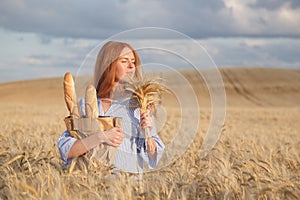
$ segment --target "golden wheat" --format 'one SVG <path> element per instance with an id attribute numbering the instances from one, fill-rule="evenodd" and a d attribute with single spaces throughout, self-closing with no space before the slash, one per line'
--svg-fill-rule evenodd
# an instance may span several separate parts
<path id="1" fill-rule="evenodd" d="M 297 199 L 300 194 L 300 162 L 298 144 L 291 136 L 297 134 L 298 130 L 293 128 L 293 122 L 284 125 L 291 128 L 289 132 L 283 132 L 275 137 L 271 137 L 277 128 L 272 119 L 274 115 L 283 120 L 285 110 L 278 109 L 274 112 L 261 108 L 261 112 L 265 112 L 266 121 L 262 122 L 257 121 L 252 127 L 252 134 L 245 135 L 241 134 L 240 123 L 250 117 L 251 110 L 244 110 L 244 113 L 237 113 L 233 110 L 228 110 L 231 126 L 227 127 L 213 151 L 206 157 L 201 160 L 198 156 L 198 151 L 201 144 L 200 139 L 196 139 L 188 151 L 173 164 L 156 172 L 151 172 L 144 174 L 142 180 L 136 175 L 123 172 L 118 176 L 109 175 L 108 171 L 100 170 L 88 171 L 88 173 L 76 172 L 70 174 L 62 169 L 56 144 L 58 134 L 47 134 L 53 132 L 57 133 L 64 130 L 64 124 L 60 118 L 61 123 L 57 124 L 59 117 L 65 115 L 58 109 L 57 115 L 47 116 L 48 110 L 35 107 L 25 107 L 17 113 L 21 120 L 14 120 L 10 117 L 15 115 L 15 110 L 6 108 L 7 116 L 2 118 L 6 125 L 1 131 L 0 170 L 0 199 L 83 199 L 87 198 L 94 199 L 104 198 L 115 199 L 198 199 Z M 263 130 L 266 122 L 275 126 L 261 135 L 254 130 Z M 28 118 L 21 114 L 24 112 L 34 112 L 38 110 L 41 115 Z M 296 117 L 299 111 L 289 110 L 291 117 Z M 198 134 L 196 138 L 201 138 Z"/>
<path id="2" fill-rule="evenodd" d="M 138 80 L 132 80 L 128 82 L 125 88 L 125 90 L 126 90 L 132 93 L 132 98 L 137 101 L 137 106 L 141 108 L 141 113 L 145 113 L 147 109 L 151 109 L 155 107 L 156 104 L 160 103 L 161 99 L 161 94 L 165 93 L 170 91 L 163 85 L 161 84 L 159 79 L 155 78 L 149 79 L 151 78 L 146 78 L 144 75 L 144 77 Z"/>
<path id="3" fill-rule="evenodd" d="M 62 118 L 67 115 L 61 92 L 55 103 L 40 106 L 40 100 L 30 104 L 14 103 L 10 101 L 0 101 L 0 107 L 1 113 L 0 128 L 0 199 L 64 199 L 68 200 L 77 199 L 276 199 L 299 199 L 300 193 L 300 175 L 299 106 L 273 107 L 264 107 L 260 106 L 252 107 L 228 107 L 226 115 L 226 125 L 217 144 L 205 158 L 199 158 L 198 153 L 202 141 L 201 137 L 205 136 L 211 115 L 202 107 L 201 125 L 192 145 L 181 157 L 169 165 L 159 170 L 143 174 L 142 179 L 138 175 L 121 172 L 118 176 L 109 174 L 106 170 L 91 170 L 86 173 L 76 171 L 71 174 L 62 169 L 57 146 L 57 137 L 66 129 Z M 179 121 L 180 115 L 175 115 L 168 119 L 166 128 L 170 133 L 177 129 L 173 124 Z M 30 97 L 30 102 L 34 100 Z"/>

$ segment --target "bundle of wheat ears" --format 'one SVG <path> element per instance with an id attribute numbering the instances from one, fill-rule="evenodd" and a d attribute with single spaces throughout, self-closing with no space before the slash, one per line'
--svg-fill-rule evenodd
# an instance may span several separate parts
<path id="1" fill-rule="evenodd" d="M 143 78 L 136 80 L 132 80 L 128 81 L 127 85 L 124 89 L 132 93 L 131 98 L 135 100 L 137 104 L 137 106 L 141 108 L 140 109 L 141 114 L 145 113 L 147 110 L 154 111 L 155 113 L 155 108 L 157 104 L 161 103 L 161 98 L 163 93 L 170 93 L 170 92 L 165 86 L 161 84 L 161 79 L 155 79 L 145 78 L 145 76 L 143 76 Z M 146 144 L 149 138 L 152 137 L 149 128 L 145 128 L 144 132 L 146 141 Z"/>

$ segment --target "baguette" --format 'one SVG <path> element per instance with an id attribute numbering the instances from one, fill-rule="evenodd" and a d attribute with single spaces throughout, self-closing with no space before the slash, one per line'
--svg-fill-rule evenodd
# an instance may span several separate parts
<path id="1" fill-rule="evenodd" d="M 64 77 L 64 95 L 66 104 L 68 109 L 70 113 L 70 116 L 74 118 L 80 118 L 79 110 L 78 107 L 76 94 L 74 85 L 74 81 L 71 73 L 69 72 L 67 72 Z"/>
<path id="2" fill-rule="evenodd" d="M 98 105 L 96 91 L 95 87 L 91 84 L 87 86 L 85 96 L 85 107 L 86 117 L 89 118 L 95 118 L 95 120 L 98 116 Z"/>

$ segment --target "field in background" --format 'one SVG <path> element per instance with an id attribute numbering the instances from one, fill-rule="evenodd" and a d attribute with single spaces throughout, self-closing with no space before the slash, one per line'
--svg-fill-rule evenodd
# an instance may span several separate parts
<path id="1" fill-rule="evenodd" d="M 1 111 L 0 126 L 0 199 L 97 199 L 101 198 L 118 199 L 263 199 L 296 199 L 300 197 L 300 132 L 300 70 L 292 70 L 257 68 L 227 68 L 221 70 L 227 97 L 226 121 L 220 138 L 217 144 L 207 157 L 199 159 L 198 154 L 202 140 L 210 121 L 209 94 L 203 82 L 197 82 L 196 74 L 189 71 L 182 72 L 197 89 L 197 94 L 201 111 L 200 118 L 201 124 L 194 142 L 182 157 L 167 167 L 157 171 L 144 174 L 142 180 L 133 174 L 121 173 L 119 177 L 109 176 L 106 169 L 86 173 L 77 171 L 71 174 L 62 170 L 57 147 L 57 139 L 60 133 L 65 130 L 63 119 L 68 113 L 63 99 L 62 78 L 35 80 L 0 84 L 0 107 Z M 169 119 L 166 127 L 171 133 L 175 128 L 176 117 Z M 167 131 L 161 136 L 165 143 L 169 142 L 171 138 Z M 170 103 L 168 109 L 173 111 L 176 116 L 176 103 Z"/>

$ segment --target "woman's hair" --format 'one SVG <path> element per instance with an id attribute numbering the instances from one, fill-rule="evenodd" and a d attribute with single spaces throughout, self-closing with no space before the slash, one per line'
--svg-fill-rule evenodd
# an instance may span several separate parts
<path id="1" fill-rule="evenodd" d="M 110 97 L 111 94 L 115 85 L 116 65 L 116 63 L 122 51 L 125 47 L 127 47 L 132 50 L 133 53 L 135 58 L 135 65 L 136 69 L 135 71 L 134 78 L 141 78 L 141 71 L 140 66 L 141 64 L 140 59 L 137 53 L 129 44 L 121 42 L 114 41 L 110 41 L 104 44 L 104 45 L 99 52 L 97 58 L 95 66 L 94 75 L 94 82 L 97 93 L 97 97 L 100 98 Z"/>

